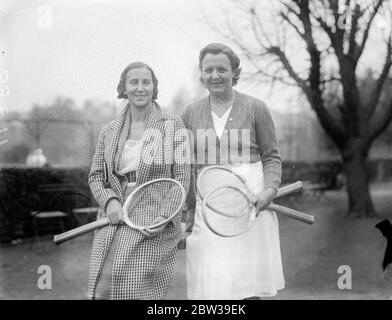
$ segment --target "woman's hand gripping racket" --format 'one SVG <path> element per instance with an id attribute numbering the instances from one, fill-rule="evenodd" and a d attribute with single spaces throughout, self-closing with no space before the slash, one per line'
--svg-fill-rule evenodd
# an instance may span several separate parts
<path id="1" fill-rule="evenodd" d="M 225 237 L 231 237 L 239 235 L 247 231 L 255 220 L 258 214 L 255 206 L 257 198 L 249 189 L 243 177 L 229 169 L 219 166 L 210 166 L 203 169 L 199 174 L 197 182 L 197 188 L 200 199 L 203 201 L 202 210 L 203 218 L 208 228 L 217 235 Z M 272 204 L 268 208 L 294 219 L 310 224 L 314 223 L 314 217 L 310 215 L 280 205 Z M 280 197 L 303 189 L 302 182 L 297 182 L 281 188 L 277 192 L 276 197 Z"/>
<path id="2" fill-rule="evenodd" d="M 181 183 L 173 179 L 166 178 L 152 180 L 137 187 L 127 198 L 123 206 L 123 221 L 130 227 L 140 231 L 146 235 L 150 232 L 146 231 L 157 229 L 171 221 L 182 210 L 186 197 L 186 193 L 184 188 Z M 110 224 L 109 218 L 106 217 L 96 221 L 54 236 L 54 242 L 58 244 L 87 233 Z M 163 218 L 161 222 L 155 223 L 152 222 L 159 220 L 159 216 Z"/>

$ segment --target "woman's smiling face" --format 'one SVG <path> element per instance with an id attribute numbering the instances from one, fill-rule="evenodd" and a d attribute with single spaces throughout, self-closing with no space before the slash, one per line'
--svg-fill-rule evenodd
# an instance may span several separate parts
<path id="1" fill-rule="evenodd" d="M 152 75 L 150 71 L 146 68 L 135 68 L 129 70 L 126 75 L 125 80 L 125 90 L 128 98 L 131 104 L 136 107 L 147 107 L 152 100 L 154 85 L 152 79 Z"/>
<path id="2" fill-rule="evenodd" d="M 229 92 L 232 90 L 234 73 L 232 69 L 231 64 L 229 59 L 226 55 L 222 53 L 218 54 L 213 54 L 207 53 L 202 61 L 201 70 L 201 79 L 203 83 L 211 94 L 216 95 L 221 95 Z"/>

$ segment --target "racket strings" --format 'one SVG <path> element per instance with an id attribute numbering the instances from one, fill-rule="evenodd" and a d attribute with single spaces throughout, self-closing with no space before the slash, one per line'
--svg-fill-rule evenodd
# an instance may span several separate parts
<path id="1" fill-rule="evenodd" d="M 254 215 L 254 208 L 248 198 L 240 189 L 229 187 L 221 187 L 220 189 L 216 189 L 206 196 L 205 201 L 206 206 L 205 206 L 203 214 L 206 223 L 210 229 L 220 235 L 227 236 L 231 236 L 240 234 L 246 231 L 249 227 Z"/>
<path id="2" fill-rule="evenodd" d="M 139 226 L 150 226 L 157 217 L 160 216 L 164 217 L 165 219 L 170 218 L 171 215 L 178 210 L 178 207 L 182 205 L 182 190 L 178 184 L 170 181 L 160 181 L 148 185 L 134 193 L 131 200 L 126 213 L 132 224 Z"/>
<path id="3" fill-rule="evenodd" d="M 233 186 L 240 188 L 244 186 L 244 181 L 242 181 L 240 177 L 228 171 L 224 170 L 215 169 L 207 170 L 201 174 L 198 180 L 198 189 L 205 195 L 211 191 L 224 185 L 228 185 Z"/>
<path id="4" fill-rule="evenodd" d="M 249 208 L 249 199 L 244 193 L 237 191 L 240 189 L 236 189 L 229 187 L 222 187 L 211 193 L 206 202 L 207 206 L 213 211 L 216 211 L 217 214 L 223 215 L 229 218 L 235 218 L 244 214 Z"/>
<path id="5" fill-rule="evenodd" d="M 248 230 L 255 216 L 255 210 L 253 202 L 253 194 L 249 191 L 243 178 L 231 171 L 220 167 L 208 167 L 201 172 L 198 179 L 198 190 L 201 200 L 203 200 L 202 211 L 203 217 L 206 224 L 211 231 L 221 236 L 233 236 L 241 234 Z"/>

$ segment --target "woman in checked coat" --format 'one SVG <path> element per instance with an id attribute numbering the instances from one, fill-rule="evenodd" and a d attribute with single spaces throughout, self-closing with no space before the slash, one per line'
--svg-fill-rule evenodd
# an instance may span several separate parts
<path id="1" fill-rule="evenodd" d="M 163 112 L 155 101 L 157 97 L 157 80 L 152 69 L 144 63 L 136 62 L 126 67 L 121 75 L 117 90 L 119 98 L 127 98 L 129 102 L 116 119 L 103 127 L 96 148 L 89 177 L 89 184 L 93 195 L 100 207 L 98 219 L 108 216 L 111 222 L 109 226 L 97 230 L 94 237 L 89 274 L 88 298 L 93 299 L 164 299 L 174 271 L 178 242 L 181 236 L 181 227 L 179 215 L 166 225 L 156 229 L 148 229 L 143 232 L 137 231 L 122 223 L 122 206 L 126 198 L 135 187 L 154 179 L 163 178 L 173 178 L 180 182 L 187 192 L 190 181 L 190 161 L 187 149 L 189 141 L 181 120 Z M 154 136 L 147 136 L 146 132 L 153 132 Z M 156 222 L 164 218 L 158 217 Z"/>

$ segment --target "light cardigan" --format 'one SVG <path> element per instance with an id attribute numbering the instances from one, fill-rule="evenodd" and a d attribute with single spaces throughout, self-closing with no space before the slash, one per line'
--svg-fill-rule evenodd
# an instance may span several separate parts
<path id="1" fill-rule="evenodd" d="M 263 101 L 242 93 L 235 91 L 235 97 L 231 111 L 220 141 L 215 133 L 215 144 L 205 144 L 205 137 L 199 134 L 198 138 L 198 130 L 203 129 L 207 130 L 211 129 L 215 131 L 211 111 L 209 96 L 197 101 L 185 108 L 181 115 L 182 120 L 186 128 L 190 130 L 191 140 L 193 143 L 193 158 L 195 170 L 194 174 L 201 168 L 207 165 L 248 162 L 253 163 L 262 160 L 264 175 L 264 189 L 271 188 L 277 190 L 281 182 L 282 166 L 274 124 L 269 109 Z M 232 159 L 230 149 L 232 146 L 230 143 L 231 132 L 239 137 L 238 150 L 239 158 Z M 241 143 L 242 129 L 248 129 L 250 133 L 250 143 Z M 247 160 L 240 157 L 244 154 L 250 155 Z M 195 202 L 190 203 L 188 199 L 188 208 L 194 206 Z M 207 160 L 213 158 L 215 163 Z M 193 180 L 197 179 L 194 175 Z M 193 190 L 195 181 L 193 181 Z"/>

